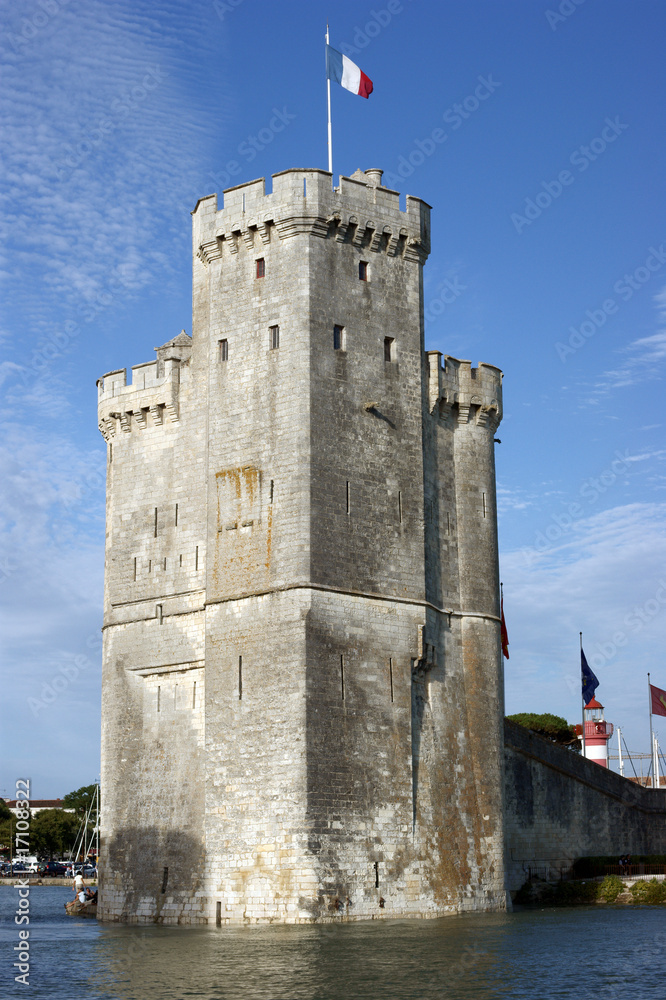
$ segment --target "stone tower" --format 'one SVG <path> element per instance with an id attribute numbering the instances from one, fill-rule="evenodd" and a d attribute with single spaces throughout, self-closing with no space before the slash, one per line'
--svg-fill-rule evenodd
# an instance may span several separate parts
<path id="1" fill-rule="evenodd" d="M 332 191 L 330 172 L 294 169 L 275 175 L 268 196 L 262 179 L 224 191 L 223 209 L 214 194 L 199 201 L 193 213 L 193 333 L 167 342 L 149 363 L 99 379 L 99 424 L 108 444 L 107 533 L 104 633 L 102 784 L 103 796 L 100 916 L 108 920 L 181 922 L 302 921 L 427 915 L 503 907 L 502 703 L 493 435 L 501 416 L 501 371 L 424 351 L 422 270 L 430 248 L 430 209 L 411 196 L 401 212 L 398 193 L 381 186 L 381 170 L 358 171 Z"/>

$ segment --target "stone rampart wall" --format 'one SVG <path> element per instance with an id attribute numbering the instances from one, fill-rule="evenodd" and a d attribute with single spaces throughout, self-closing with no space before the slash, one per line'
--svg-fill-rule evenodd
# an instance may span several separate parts
<path id="1" fill-rule="evenodd" d="M 666 791 L 644 788 L 511 722 L 505 721 L 506 860 L 507 888 L 514 892 L 526 881 L 531 869 L 543 876 L 568 870 L 576 858 L 587 856 L 666 853 Z"/>

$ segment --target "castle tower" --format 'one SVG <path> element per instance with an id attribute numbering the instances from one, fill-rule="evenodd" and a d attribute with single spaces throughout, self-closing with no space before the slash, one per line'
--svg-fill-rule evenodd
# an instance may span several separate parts
<path id="1" fill-rule="evenodd" d="M 381 185 L 381 170 L 358 171 L 331 191 L 331 174 L 320 170 L 289 170 L 275 176 L 268 196 L 262 179 L 225 191 L 222 208 L 214 195 L 200 200 L 193 213 L 193 337 L 182 334 L 157 350 L 157 361 L 134 367 L 131 386 L 119 370 L 99 380 L 99 424 L 109 444 L 103 694 L 101 919 L 183 922 L 297 921 L 418 915 L 503 907 L 501 737 L 502 705 L 493 437 L 501 416 L 501 372 L 424 351 L 422 270 L 430 245 L 428 205 L 408 195 L 402 212 L 398 194 Z"/>

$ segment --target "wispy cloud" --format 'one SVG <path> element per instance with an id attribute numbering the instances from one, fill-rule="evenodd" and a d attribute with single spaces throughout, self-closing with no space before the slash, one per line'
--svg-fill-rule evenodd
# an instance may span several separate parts
<path id="1" fill-rule="evenodd" d="M 552 711 L 575 720 L 580 708 L 578 681 L 578 635 L 582 630 L 588 657 L 600 657 L 598 675 L 602 685 L 599 692 L 610 719 L 619 722 L 628 710 L 640 712 L 645 686 L 645 672 L 651 668 L 666 677 L 661 658 L 655 662 L 655 651 L 666 645 L 666 504 L 639 503 L 617 506 L 577 521 L 558 543 L 526 563 L 522 551 L 503 552 L 501 559 L 506 614 L 509 625 L 511 659 L 506 666 L 508 710 Z M 635 731 L 631 739 L 640 741 L 643 734 Z"/>
<path id="2" fill-rule="evenodd" d="M 194 69 L 183 62 L 184 37 L 212 11 L 196 2 L 186 14 L 144 3 L 108 5 L 94 0 L 90 4 L 66 7 L 17 52 L 10 39 L 20 35 L 25 10 L 6 6 L 3 128 L 5 156 L 2 193 L 4 255 L 0 263 L 7 304 L 21 314 L 24 325 L 22 343 L 30 343 L 68 317 L 83 318 L 108 307 L 109 298 L 130 296 L 152 284 L 164 286 L 164 278 L 179 265 L 188 237 L 181 221 L 196 199 L 196 181 L 209 141 L 203 109 L 194 109 L 186 88 Z M 25 289 L 30 281 L 32 293 L 26 302 Z M 222 100 L 218 122 L 226 117 Z"/>
<path id="3" fill-rule="evenodd" d="M 616 389 L 632 386 L 646 380 L 662 378 L 664 373 L 663 363 L 666 359 L 666 331 L 661 331 L 653 335 L 634 340 L 619 352 L 623 360 L 619 367 L 604 371 L 594 387 L 594 394 L 598 397 Z"/>

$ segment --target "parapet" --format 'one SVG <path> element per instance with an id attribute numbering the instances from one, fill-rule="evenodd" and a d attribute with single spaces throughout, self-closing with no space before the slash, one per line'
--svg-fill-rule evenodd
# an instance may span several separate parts
<path id="1" fill-rule="evenodd" d="M 441 363 L 442 353 L 430 350 L 427 354 L 428 362 L 428 391 L 430 412 L 445 420 L 455 410 L 457 423 L 464 424 L 473 421 L 480 426 L 487 426 L 494 431 L 502 419 L 502 383 L 503 375 L 500 369 L 492 365 L 480 363 L 478 368 L 472 368 L 470 360 L 461 360 L 445 355 L 443 367 Z"/>
<path id="2" fill-rule="evenodd" d="M 183 331 L 178 336 L 155 350 L 157 357 L 154 361 L 132 366 L 132 382 L 127 385 L 127 369 L 121 369 L 107 373 L 97 381 L 98 391 L 98 421 L 100 430 L 107 442 L 119 431 L 129 433 L 134 426 L 143 431 L 150 421 L 153 425 L 161 425 L 166 418 L 175 423 L 179 421 L 179 396 L 181 377 L 181 365 L 187 365 L 191 352 L 191 338 Z"/>
<path id="3" fill-rule="evenodd" d="M 332 173 L 317 169 L 292 169 L 272 175 L 273 189 L 271 194 L 265 194 L 265 179 L 261 178 L 223 191 L 223 207 L 218 209 L 216 194 L 199 199 L 193 213 L 193 251 L 205 265 L 227 255 L 233 256 L 244 250 L 254 252 L 275 239 L 282 241 L 299 234 L 305 233 L 356 245 L 370 251 L 424 263 L 430 253 L 430 206 L 419 198 L 407 195 L 405 212 L 399 209 L 399 193 L 381 185 L 382 170 L 374 168 L 366 171 L 357 170 L 351 177 L 340 177 L 340 186 L 332 190 Z"/>

